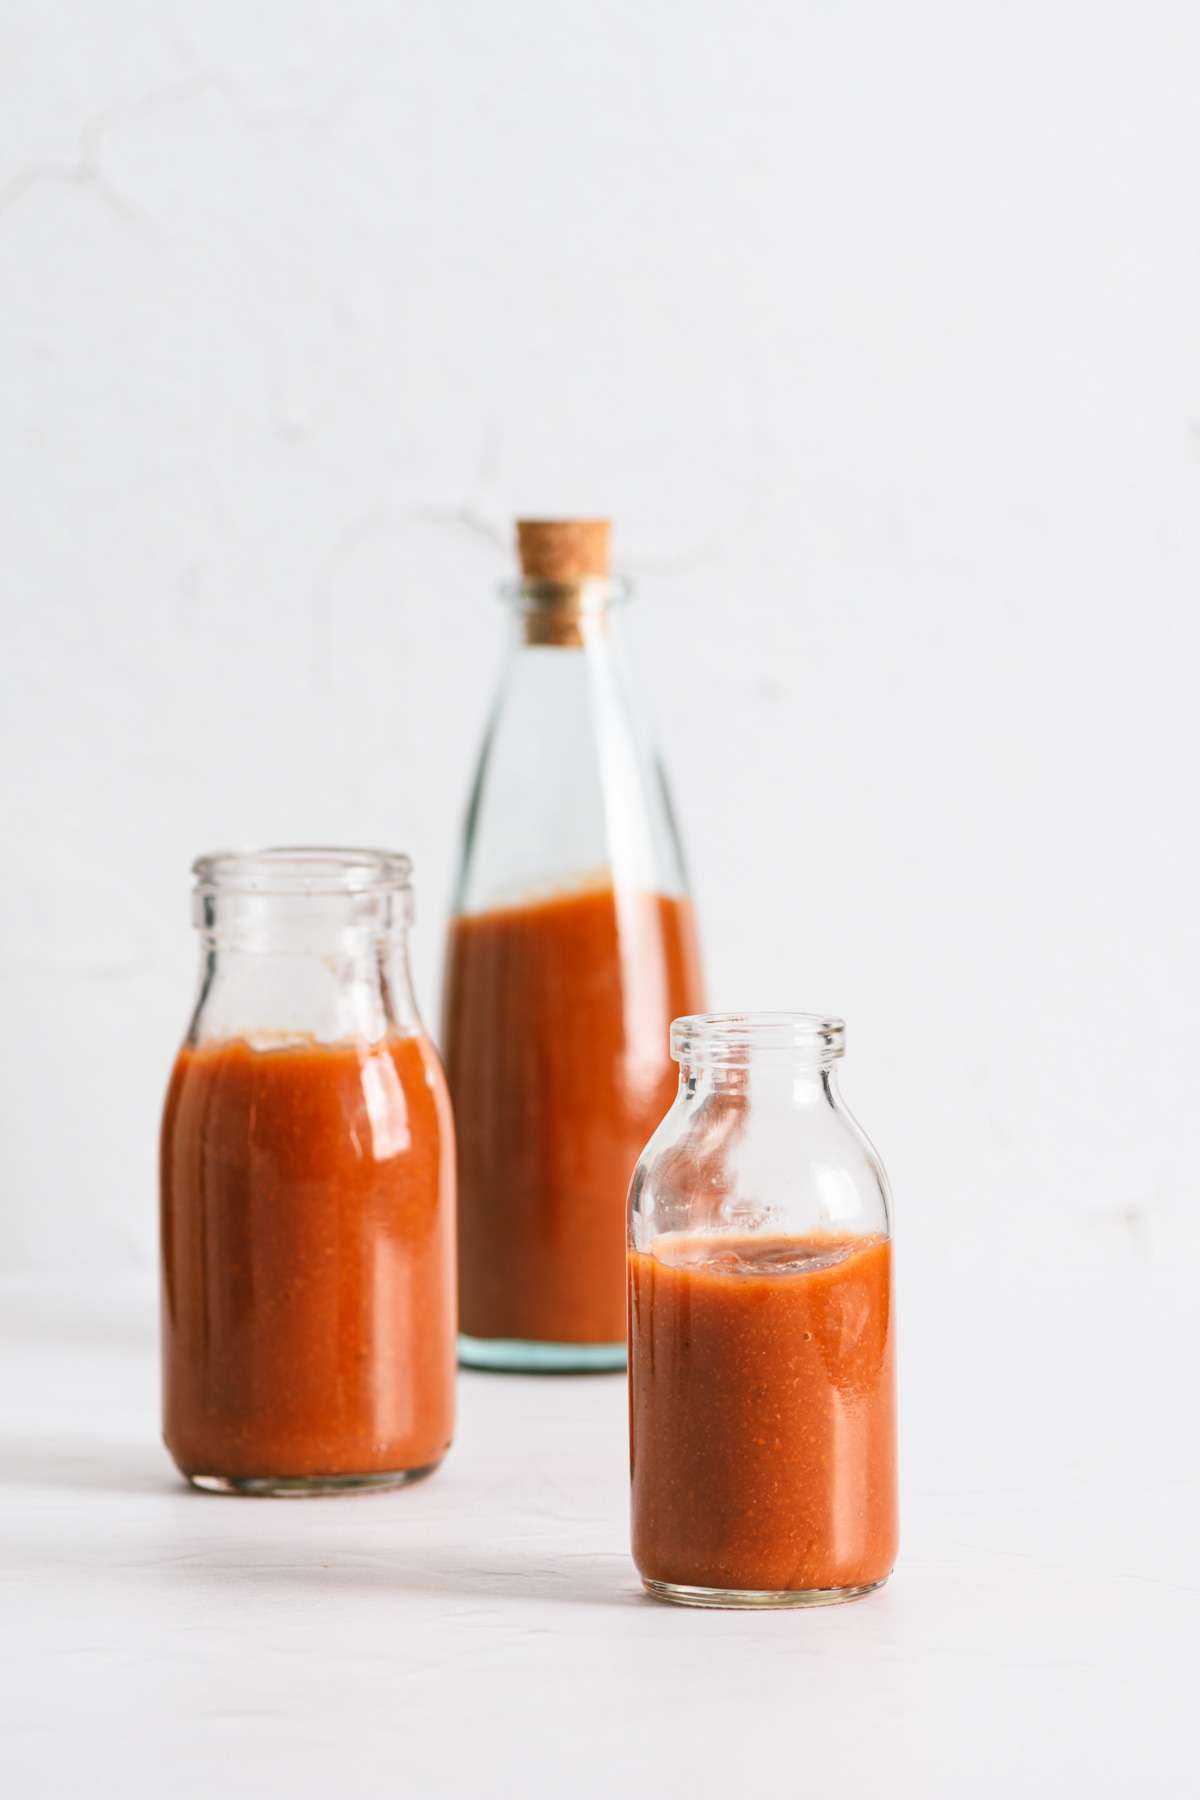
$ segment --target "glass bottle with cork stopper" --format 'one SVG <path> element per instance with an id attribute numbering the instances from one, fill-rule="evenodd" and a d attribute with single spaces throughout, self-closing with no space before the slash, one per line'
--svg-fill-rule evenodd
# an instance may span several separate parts
<path id="1" fill-rule="evenodd" d="M 460 1359 L 472 1366 L 519 1370 L 619 1369 L 625 1361 L 624 1204 L 633 1163 L 674 1087 L 665 1039 L 670 1018 L 699 1004 L 702 990 L 695 923 L 667 787 L 634 693 L 623 620 L 630 584 L 610 577 L 608 520 L 519 520 L 520 579 L 501 590 L 513 621 L 507 655 L 470 797 L 446 960 L 442 1039 L 459 1134 Z"/>

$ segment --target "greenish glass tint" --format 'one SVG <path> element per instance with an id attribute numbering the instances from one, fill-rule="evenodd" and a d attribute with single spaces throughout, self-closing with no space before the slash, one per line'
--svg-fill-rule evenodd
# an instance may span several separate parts
<path id="1" fill-rule="evenodd" d="M 507 1339 L 482 1339 L 459 1334 L 459 1363 L 466 1368 L 497 1372 L 534 1373 L 610 1372 L 625 1369 L 627 1361 L 626 1344 L 591 1344 L 555 1343 Z"/>

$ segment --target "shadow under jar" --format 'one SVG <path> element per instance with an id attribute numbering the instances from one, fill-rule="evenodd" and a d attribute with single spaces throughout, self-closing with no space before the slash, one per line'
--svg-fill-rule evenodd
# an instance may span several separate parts
<path id="1" fill-rule="evenodd" d="M 718 1014 L 675 1020 L 670 1045 L 681 1072 L 677 1098 L 644 1152 L 631 1183 L 629 1232 L 629 1359 L 633 1557 L 649 1593 L 685 1604 L 750 1608 L 810 1605 L 855 1598 L 886 1581 L 897 1552 L 894 1337 L 889 1196 L 883 1169 L 870 1143 L 839 1100 L 833 1063 L 844 1051 L 841 1021 L 803 1014 Z"/>
<path id="2" fill-rule="evenodd" d="M 434 1469 L 450 1444 L 454 1415 L 454 1140 L 449 1101 L 440 1064 L 417 1016 L 406 955 L 411 896 L 408 858 L 381 852 L 287 849 L 203 857 L 196 862 L 195 918 L 202 940 L 200 996 L 170 1079 L 160 1139 L 164 1442 L 182 1473 L 198 1487 L 252 1494 L 309 1494 L 398 1485 Z"/>

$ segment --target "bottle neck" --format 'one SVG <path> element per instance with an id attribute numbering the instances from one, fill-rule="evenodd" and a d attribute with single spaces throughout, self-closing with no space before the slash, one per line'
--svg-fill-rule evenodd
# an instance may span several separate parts
<path id="1" fill-rule="evenodd" d="M 838 1102 L 834 1066 L 844 1052 L 845 1030 L 840 1018 L 817 1014 L 776 1012 L 696 1014 L 674 1020 L 671 1027 L 671 1053 L 681 1067 L 681 1094 L 719 1093 L 733 1100 L 761 1096 L 798 1105 L 819 1101 Z"/>
<path id="2" fill-rule="evenodd" d="M 290 1040 L 380 1039 L 390 1033 L 420 1030 L 408 966 L 407 933 L 411 915 L 410 859 L 393 852 L 322 848 L 283 848 L 244 853 L 223 852 L 200 858 L 194 865 L 193 919 L 201 938 L 201 986 L 187 1040 L 242 1036 L 266 1044 Z"/>
<path id="3" fill-rule="evenodd" d="M 611 641 L 629 591 L 627 583 L 594 578 L 576 581 L 526 580 L 504 591 L 513 606 L 520 644 L 534 649 L 587 650 Z"/>
<path id="4" fill-rule="evenodd" d="M 420 1030 L 404 933 L 347 932 L 319 949 L 260 935 L 253 941 L 202 934 L 200 989 L 187 1041 L 242 1036 L 265 1044 L 293 1039 L 328 1041 L 363 1039 L 374 1042 L 393 1034 L 407 1034 Z"/>
<path id="5" fill-rule="evenodd" d="M 513 630 L 483 742 L 468 806 L 454 910 L 464 914 L 590 886 L 611 886 L 619 891 L 676 896 L 687 890 L 677 835 L 623 624 L 625 588 L 609 582 L 565 584 L 522 582 L 501 589 Z"/>
<path id="6" fill-rule="evenodd" d="M 188 1041 L 211 1037 L 243 1036 L 266 1041 L 296 1037 L 333 1041 L 346 1038 L 379 1039 L 393 1033 L 420 1029 L 408 963 L 407 934 L 411 896 L 406 888 L 350 893 L 263 893 L 198 891 L 195 912 L 201 939 L 201 982 Z"/>
<path id="7" fill-rule="evenodd" d="M 838 1103 L 837 1071 L 831 1060 L 792 1064 L 769 1059 L 731 1064 L 697 1058 L 680 1062 L 679 1094 L 690 1100 L 700 1100 L 716 1095 L 729 1104 L 765 1104 L 777 1106 L 804 1107 Z"/>

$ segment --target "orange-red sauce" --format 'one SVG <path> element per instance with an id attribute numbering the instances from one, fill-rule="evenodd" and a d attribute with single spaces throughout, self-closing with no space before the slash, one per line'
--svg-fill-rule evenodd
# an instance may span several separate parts
<path id="1" fill-rule="evenodd" d="M 453 1134 L 447 1095 L 435 1053 L 424 1038 L 397 1036 L 379 1043 L 304 1044 L 263 1050 L 239 1038 L 182 1049 L 171 1077 L 162 1129 L 161 1194 L 165 1443 L 186 1474 L 250 1478 L 364 1474 L 423 1469 L 440 1461 L 451 1439 L 454 1407 Z"/>
<path id="2" fill-rule="evenodd" d="M 872 1585 L 891 1572 L 897 1545 L 893 1306 L 889 1241 L 883 1236 L 779 1238 L 671 1233 L 658 1238 L 650 1252 L 630 1252 L 630 1364 L 633 1555 L 642 1577 L 681 1586 L 762 1591 L 822 1590 Z"/>
<path id="3" fill-rule="evenodd" d="M 599 888 L 516 907 L 462 916 L 452 925 L 447 964 L 444 1042 L 459 1141 L 459 1287 L 461 1328 L 471 1336 L 580 1344 L 621 1343 L 625 1333 L 625 1206 L 629 1182 L 640 1151 L 672 1100 L 677 1076 L 668 1054 L 668 1023 L 703 1004 L 693 909 L 685 899 Z"/>

